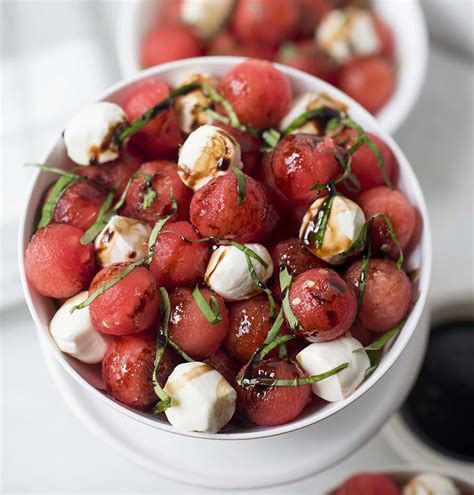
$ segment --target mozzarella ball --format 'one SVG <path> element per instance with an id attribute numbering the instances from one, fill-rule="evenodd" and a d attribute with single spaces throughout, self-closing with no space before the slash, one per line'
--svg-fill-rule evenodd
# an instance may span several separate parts
<path id="1" fill-rule="evenodd" d="M 202 187 L 213 178 L 230 173 L 232 167 L 244 168 L 241 161 L 241 152 L 240 147 L 236 139 L 230 134 L 221 128 L 210 125 L 205 125 L 198 128 L 190 134 L 182 146 L 180 152 L 178 162 L 178 173 L 180 178 L 184 184 L 195 191 Z"/>
<path id="2" fill-rule="evenodd" d="M 180 129 L 187 135 L 197 128 L 202 125 L 208 124 L 212 120 L 207 114 L 205 109 L 212 106 L 212 101 L 210 97 L 205 95 L 201 87 L 176 98 L 174 106 L 176 115 Z M 186 79 L 181 82 L 179 86 L 196 82 L 212 86 L 217 88 L 217 80 L 210 76 L 196 73 L 189 75 Z"/>
<path id="3" fill-rule="evenodd" d="M 247 261 L 246 256 L 241 250 L 233 246 L 219 246 L 212 254 L 207 267 L 205 275 L 205 281 L 210 288 L 220 295 L 227 301 L 233 301 L 247 299 L 252 297 L 259 293 L 262 289 L 257 286 L 252 279 Z M 266 267 L 254 258 L 250 258 L 251 262 L 258 277 L 262 282 L 266 282 L 273 275 L 273 265 L 271 256 L 265 247 L 259 244 L 245 244 L 245 246 L 255 252 L 267 265 Z"/>
<path id="4" fill-rule="evenodd" d="M 433 473 L 421 473 L 409 481 L 403 488 L 402 495 L 458 495 L 460 492 L 451 480 L 442 475 Z"/>
<path id="5" fill-rule="evenodd" d="M 177 365 L 169 377 L 164 388 L 165 392 L 169 395 L 172 400 L 171 406 L 165 412 L 167 418 L 172 425 L 182 430 L 215 433 L 224 427 L 230 420 L 235 412 L 237 393 L 223 376 L 208 364 L 197 362 L 188 362 Z"/>
<path id="6" fill-rule="evenodd" d="M 78 164 L 84 166 L 92 164 L 108 162 L 117 159 L 122 148 L 126 143 L 119 143 L 114 140 L 114 135 L 118 128 L 124 125 L 127 121 L 126 115 L 124 111 L 119 105 L 109 102 L 99 102 L 86 107 L 82 110 L 70 121 L 63 134 L 64 141 L 69 158 Z"/>
<path id="7" fill-rule="evenodd" d="M 316 40 L 321 49 L 337 62 L 341 64 L 346 62 L 351 58 L 355 56 L 361 57 L 371 55 L 380 52 L 382 48 L 382 44 L 377 32 L 373 17 L 369 10 L 350 7 L 342 10 L 333 10 L 325 15 L 316 31 Z"/>
<path id="8" fill-rule="evenodd" d="M 318 212 L 326 198 L 318 198 L 310 207 L 303 218 L 299 234 L 302 242 L 309 251 L 319 258 L 332 264 L 341 264 L 345 259 L 341 254 L 351 248 L 361 231 L 365 223 L 365 217 L 363 212 L 359 206 L 354 202 L 338 194 L 334 199 L 331 208 L 323 241 L 321 248 L 317 248 L 312 239 L 316 224 Z"/>
<path id="9" fill-rule="evenodd" d="M 306 112 L 319 109 L 324 109 L 324 113 L 320 116 L 309 120 L 304 124 L 290 133 L 294 134 L 297 133 L 314 134 L 320 136 L 326 135 L 331 136 L 339 133 L 342 128 L 336 128 L 330 132 L 326 132 L 326 126 L 329 121 L 334 118 L 343 118 L 347 117 L 347 105 L 333 98 L 327 94 L 314 91 L 310 91 L 302 94 L 295 99 L 292 104 L 290 110 L 280 122 L 279 127 L 281 131 L 285 130 L 294 120 Z"/>
<path id="10" fill-rule="evenodd" d="M 214 35 L 222 28 L 229 18 L 232 13 L 235 6 L 235 0 L 182 0 L 180 16 L 183 23 L 191 28 L 192 31 L 199 37 L 206 40 L 210 38 Z"/>
<path id="11" fill-rule="evenodd" d="M 71 313 L 71 309 L 76 305 L 80 304 L 88 298 L 88 292 L 84 291 L 77 294 L 64 302 L 62 306 L 57 310 L 50 323 L 50 332 L 54 340 L 61 351 L 70 355 L 83 362 L 92 364 L 101 362 L 110 342 L 110 338 L 97 331 L 92 324 L 89 311 L 89 307 L 78 309 Z"/>
<path id="12" fill-rule="evenodd" d="M 134 262 L 144 258 L 148 252 L 148 240 L 152 230 L 149 225 L 138 220 L 118 215 L 114 215 L 110 220 L 95 240 L 96 256 L 101 267 L 105 267 L 120 262 Z"/>
<path id="13" fill-rule="evenodd" d="M 333 341 L 313 343 L 302 350 L 295 358 L 307 375 L 317 375 L 328 371 L 344 363 L 349 363 L 348 367 L 334 375 L 311 385 L 314 394 L 329 402 L 335 402 L 346 398 L 355 390 L 364 379 L 366 370 L 371 366 L 368 356 L 361 343 L 350 335 L 350 332 Z"/>

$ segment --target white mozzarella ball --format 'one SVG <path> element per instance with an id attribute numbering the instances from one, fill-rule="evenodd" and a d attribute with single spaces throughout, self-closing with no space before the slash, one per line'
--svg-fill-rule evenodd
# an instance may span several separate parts
<path id="1" fill-rule="evenodd" d="M 405 485 L 402 492 L 403 495 L 458 495 L 460 492 L 451 480 L 442 475 L 433 473 L 423 473 L 416 476 Z"/>
<path id="2" fill-rule="evenodd" d="M 332 59 L 341 64 L 345 63 L 354 56 L 366 56 L 378 53 L 381 49 L 381 41 L 379 37 L 371 14 L 368 10 L 351 7 L 346 9 L 332 10 L 324 16 L 316 31 L 316 40 L 318 44 Z"/>
<path id="3" fill-rule="evenodd" d="M 199 362 L 189 362 L 177 365 L 169 377 L 164 388 L 165 392 L 172 398 L 171 406 L 165 412 L 167 418 L 172 425 L 182 430 L 215 433 L 222 429 L 230 420 L 235 412 L 237 395 L 234 389 L 219 372 L 207 364 Z"/>
<path id="4" fill-rule="evenodd" d="M 324 118 L 320 119 L 316 118 L 309 120 L 300 127 L 292 131 L 292 133 L 304 133 L 318 135 L 332 135 L 340 132 L 341 128 L 337 128 L 328 133 L 325 128 L 330 110 L 334 110 L 334 117 L 338 117 L 343 118 L 347 117 L 347 105 L 339 101 L 334 99 L 329 94 L 314 91 L 310 91 L 302 94 L 295 99 L 289 111 L 280 122 L 279 127 L 281 132 L 290 126 L 296 118 L 300 117 L 305 112 L 323 108 L 328 109 L 327 114 Z"/>
<path id="5" fill-rule="evenodd" d="M 350 332 L 333 341 L 313 343 L 306 347 L 296 356 L 296 360 L 308 375 L 317 375 L 328 371 L 346 362 L 349 363 L 348 367 L 334 375 L 311 385 L 314 394 L 329 402 L 333 402 L 345 399 L 355 390 L 364 379 L 366 370 L 371 366 L 368 356 L 361 343 L 350 335 Z"/>
<path id="6" fill-rule="evenodd" d="M 233 246 L 219 246 L 212 254 L 207 267 L 205 275 L 205 281 L 210 288 L 228 301 L 233 301 L 247 299 L 252 297 L 262 291 L 254 282 L 251 276 L 246 256 L 241 250 Z M 246 244 L 244 245 L 253 251 L 266 263 L 266 267 L 254 258 L 250 258 L 253 267 L 258 277 L 262 282 L 266 282 L 273 275 L 273 266 L 272 259 L 268 251 L 263 245 L 257 244 Z"/>
<path id="7" fill-rule="evenodd" d="M 180 129 L 187 135 L 200 126 L 210 123 L 212 120 L 206 112 L 207 108 L 211 107 L 212 103 L 211 98 L 204 93 L 203 89 L 198 88 L 188 93 L 177 97 L 174 104 L 175 112 Z M 204 74 L 195 73 L 190 75 L 178 85 L 181 86 L 195 82 L 216 88 L 218 83 L 217 79 L 211 76 Z"/>
<path id="8" fill-rule="evenodd" d="M 182 22 L 190 27 L 197 36 L 203 39 L 209 39 L 221 29 L 227 21 L 232 13 L 235 6 L 235 0 L 182 0 L 182 4 L 180 14 Z"/>
<path id="9" fill-rule="evenodd" d="M 94 328 L 90 318 L 89 307 L 78 309 L 71 313 L 72 308 L 86 300 L 88 296 L 88 292 L 84 291 L 67 300 L 57 311 L 50 322 L 50 332 L 54 340 L 61 351 L 70 355 L 83 362 L 92 364 L 101 362 L 111 340 L 108 336 L 101 333 Z"/>
<path id="10" fill-rule="evenodd" d="M 299 234 L 302 242 L 309 251 L 316 256 L 332 264 L 338 264 L 343 262 L 345 258 L 342 254 L 350 248 L 359 235 L 365 223 L 365 217 L 363 212 L 357 204 L 349 199 L 340 195 L 336 195 L 332 204 L 328 218 L 326 230 L 321 248 L 316 247 L 311 238 L 315 228 L 318 213 L 326 198 L 319 198 L 312 204 L 304 216 Z"/>
<path id="11" fill-rule="evenodd" d="M 118 158 L 122 146 L 114 140 L 114 134 L 118 128 L 127 122 L 125 111 L 119 105 L 109 102 L 99 102 L 86 107 L 77 114 L 69 123 L 64 132 L 63 136 L 68 156 L 75 162 L 84 166 L 96 163 L 104 163 Z"/>
<path id="12" fill-rule="evenodd" d="M 97 258 L 101 267 L 105 267 L 118 262 L 134 262 L 144 258 L 148 252 L 148 242 L 152 228 L 147 224 L 135 219 L 121 216 L 115 214 L 110 220 L 95 240 L 95 247 Z"/>
<path id="13" fill-rule="evenodd" d="M 178 160 L 178 173 L 183 183 L 194 191 L 198 189 L 215 177 L 231 173 L 231 168 L 234 167 L 242 168 L 241 155 L 240 147 L 236 139 L 223 129 L 210 125 L 205 125 L 198 128 L 190 134 L 182 146 L 180 152 Z"/>

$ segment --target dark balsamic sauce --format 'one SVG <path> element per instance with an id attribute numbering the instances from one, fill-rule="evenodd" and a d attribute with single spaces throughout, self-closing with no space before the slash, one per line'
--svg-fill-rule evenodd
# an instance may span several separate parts
<path id="1" fill-rule="evenodd" d="M 416 383 L 401 411 L 402 416 L 414 433 L 430 447 L 449 457 L 470 462 L 474 461 L 474 321 L 448 322 L 434 327 L 431 333 L 424 362 Z"/>

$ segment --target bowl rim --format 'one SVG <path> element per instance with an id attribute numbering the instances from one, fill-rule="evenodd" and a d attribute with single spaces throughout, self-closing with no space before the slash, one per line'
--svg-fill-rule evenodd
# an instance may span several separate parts
<path id="1" fill-rule="evenodd" d="M 421 92 L 427 74 L 429 51 L 429 43 L 428 30 L 424 13 L 420 0 L 404 0 L 404 9 L 411 9 L 405 15 L 410 17 L 416 28 L 410 31 L 410 47 L 418 46 L 418 52 L 416 64 L 417 70 L 411 74 L 411 79 L 404 84 L 402 91 L 396 91 L 389 101 L 378 113 L 376 117 L 383 128 L 391 134 L 397 131 L 412 111 Z M 143 5 L 148 0 L 131 0 L 122 4 L 116 21 L 115 38 L 115 51 L 121 75 L 126 78 L 130 77 L 143 70 L 139 63 L 138 52 L 139 38 L 136 34 L 134 24 Z M 379 11 L 385 0 L 375 0 L 373 7 L 374 12 Z M 397 53 L 397 62 L 402 66 L 401 56 Z M 392 28 L 390 20 L 384 19 Z M 399 75 L 396 81 L 400 81 Z"/>
<path id="2" fill-rule="evenodd" d="M 39 334 L 45 339 L 49 349 L 68 373 L 92 394 L 116 410 L 132 418 L 153 427 L 175 434 L 213 440 L 249 440 L 274 436 L 294 431 L 322 421 L 331 416 L 361 397 L 390 369 L 407 345 L 419 321 L 427 300 L 432 264 L 431 230 L 426 202 L 422 191 L 415 174 L 407 159 L 395 141 L 381 127 L 374 117 L 353 100 L 336 88 L 308 74 L 292 68 L 275 63 L 273 65 L 288 76 L 291 81 L 303 81 L 310 85 L 317 81 L 317 85 L 337 99 L 345 100 L 353 111 L 364 114 L 364 119 L 369 121 L 370 125 L 398 157 L 400 169 L 404 169 L 402 176 L 406 177 L 419 204 L 419 212 L 423 221 L 423 229 L 420 241 L 421 257 L 423 265 L 419 282 L 419 297 L 409 315 L 402 332 L 397 336 L 392 347 L 374 372 L 346 399 L 326 405 L 322 414 L 320 410 L 303 418 L 298 418 L 287 424 L 262 429 L 254 432 L 223 432 L 215 434 L 182 431 L 171 425 L 156 421 L 143 413 L 128 408 L 112 399 L 94 387 L 73 368 L 51 338 L 49 332 L 39 331 L 44 328 L 31 295 L 33 291 L 29 286 L 25 274 L 24 253 L 32 233 L 25 232 L 31 195 L 41 174 L 46 173 L 37 169 L 31 180 L 26 201 L 22 213 L 18 241 L 18 254 L 21 283 L 27 304 Z M 148 69 L 118 82 L 101 93 L 94 101 L 104 100 L 117 91 L 122 90 L 139 81 L 151 77 L 158 77 L 162 74 L 175 69 L 202 69 L 203 64 L 207 65 L 207 71 L 212 72 L 213 68 L 233 66 L 247 59 L 240 57 L 225 57 L 201 57 L 172 62 Z M 59 131 L 44 157 L 44 163 L 61 138 Z M 312 418 L 315 414 L 319 415 L 317 419 Z"/>

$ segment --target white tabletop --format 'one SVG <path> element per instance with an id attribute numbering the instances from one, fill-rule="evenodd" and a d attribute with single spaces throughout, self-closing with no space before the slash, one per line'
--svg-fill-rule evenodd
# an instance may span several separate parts
<path id="1" fill-rule="evenodd" d="M 113 20 L 115 3 L 100 4 L 89 2 L 11 2 L 3 5 L 1 31 L 4 56 L 0 73 L 3 86 L 1 148 L 2 165 L 1 260 L 1 296 L 2 302 L 0 344 L 1 397 L 0 493 L 213 493 L 159 478 L 130 463 L 121 454 L 99 440 L 71 412 L 51 382 L 41 356 L 33 324 L 21 299 L 16 272 L 16 226 L 23 197 L 24 181 L 29 172 L 21 169 L 21 162 L 39 159 L 68 116 L 119 76 L 111 42 L 112 23 L 105 32 L 101 27 Z M 474 130 L 472 89 L 474 80 L 472 61 L 436 45 L 432 50 L 426 86 L 415 109 L 396 138 L 415 168 L 427 196 L 433 228 L 434 252 L 433 282 L 431 300 L 437 310 L 445 304 L 473 298 L 473 178 L 474 152 L 472 136 Z M 335 484 L 352 471 L 378 468 L 401 461 L 382 435 L 378 434 L 354 455 L 325 472 L 294 484 L 258 492 L 263 493 L 318 493 L 318 488 Z"/>

